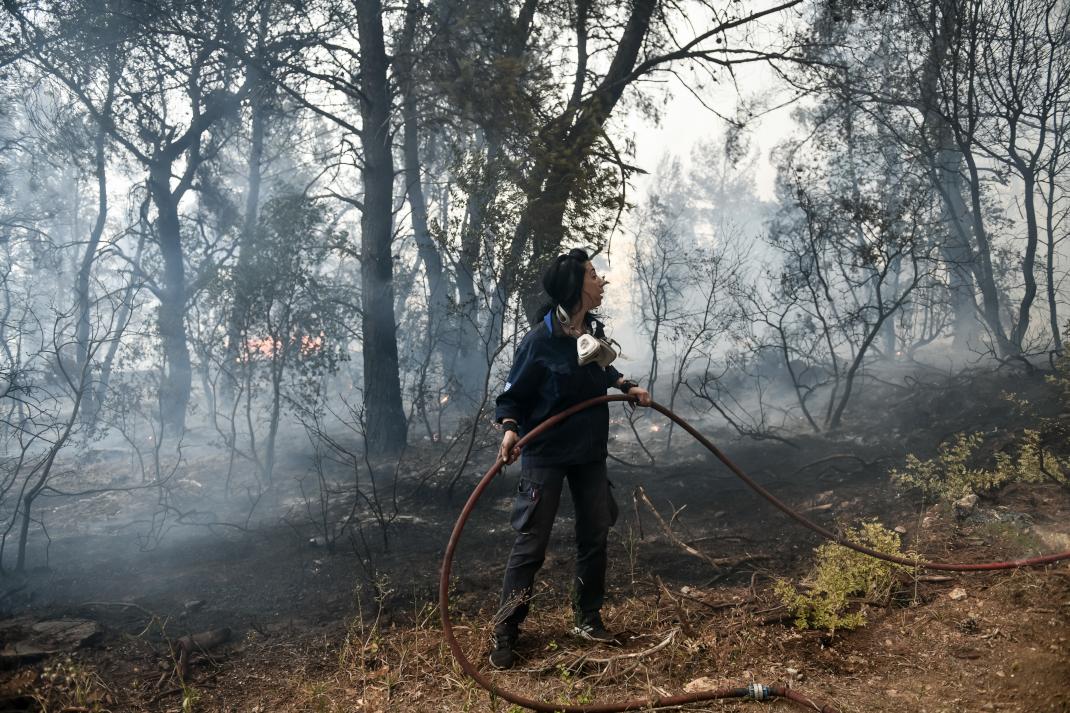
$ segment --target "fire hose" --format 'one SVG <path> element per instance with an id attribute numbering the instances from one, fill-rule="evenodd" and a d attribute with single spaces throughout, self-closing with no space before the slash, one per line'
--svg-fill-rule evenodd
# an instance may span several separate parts
<path id="1" fill-rule="evenodd" d="M 528 698 L 500 687 L 480 672 L 464 654 L 454 634 L 449 607 L 449 584 L 453 558 L 463 529 L 477 502 L 490 483 L 500 472 L 505 463 L 500 457 L 483 476 L 470 495 L 455 524 L 445 552 L 440 574 L 439 605 L 444 636 L 454 657 L 464 672 L 483 688 L 511 703 L 533 710 L 548 713 L 606 713 L 677 706 L 709 700 L 733 698 L 755 700 L 782 698 L 821 713 L 838 713 L 831 705 L 820 705 L 786 686 L 754 684 L 744 687 L 712 689 L 676 695 L 654 696 L 604 704 L 563 704 Z M 793 520 L 831 541 L 860 553 L 900 565 L 941 571 L 991 571 L 1049 564 L 1070 559 L 1070 551 L 1029 558 L 975 564 L 930 562 L 885 553 L 851 541 L 796 512 L 751 478 L 708 439 L 681 417 L 657 402 L 652 402 L 649 407 L 659 412 L 680 426 L 707 449 L 749 487 Z M 520 449 L 534 438 L 577 412 L 604 403 L 619 401 L 636 403 L 634 396 L 608 395 L 587 400 L 547 419 L 519 440 L 515 448 Z"/>

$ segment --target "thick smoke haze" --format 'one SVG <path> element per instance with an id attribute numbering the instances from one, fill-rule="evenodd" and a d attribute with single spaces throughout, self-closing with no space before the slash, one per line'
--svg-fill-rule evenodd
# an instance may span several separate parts
<path id="1" fill-rule="evenodd" d="M 156 654 L 178 641 L 160 622 L 283 636 L 282 621 L 303 632 L 405 596 L 427 602 L 449 523 L 502 442 L 493 413 L 516 351 L 544 300 L 541 273 L 561 252 L 585 247 L 608 284 L 600 314 L 621 353 L 614 366 L 667 407 L 755 459 L 765 477 L 798 483 L 814 462 L 853 458 L 881 482 L 910 449 L 934 453 L 958 433 L 1007 430 L 1006 440 L 977 447 L 980 454 L 1018 453 L 1020 430 L 1041 433 L 1037 462 L 1060 440 L 1040 425 L 998 423 L 988 410 L 1009 379 L 1032 385 L 1045 419 L 1059 395 L 1068 303 L 1068 7 L 1027 0 L 963 4 L 898 0 L 887 3 L 527 2 L 233 0 L 226 3 L 10 1 L 0 10 L 0 574 L 0 615 L 19 620 L 100 606 L 148 612 Z M 611 476 L 663 478 L 690 492 L 700 454 L 687 436 L 652 412 L 612 405 Z M 491 493 L 495 510 L 477 525 L 489 562 L 506 528 L 515 478 Z M 815 493 L 795 493 L 820 514 L 848 502 L 815 480 Z M 951 421 L 951 404 L 994 419 L 982 428 Z M 703 511 L 702 528 L 728 515 L 706 492 Z M 1028 398 L 1007 396 L 1007 413 L 1026 414 Z M 459 594 L 496 587 L 471 574 Z M 629 487 L 638 532 L 642 499 Z M 368 645 L 353 658 L 380 664 Z"/>

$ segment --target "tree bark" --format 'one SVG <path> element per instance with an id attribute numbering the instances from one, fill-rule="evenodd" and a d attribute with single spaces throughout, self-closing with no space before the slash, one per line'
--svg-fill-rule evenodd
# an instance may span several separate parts
<path id="1" fill-rule="evenodd" d="M 1049 312 L 1049 325 L 1052 333 L 1053 347 L 1054 351 L 1062 351 L 1063 345 L 1058 316 L 1058 309 L 1055 284 L 1055 245 L 1057 241 L 1055 233 L 1054 219 L 1055 203 L 1055 177 L 1050 175 L 1046 203 L 1045 224 L 1046 234 L 1046 251 L 1045 268 L 1046 290 Z"/>
<path id="2" fill-rule="evenodd" d="M 394 300 L 392 249 L 392 195 L 394 175 L 390 118 L 391 100 L 387 76 L 388 60 L 385 50 L 381 2 L 377 0 L 354 0 L 357 12 L 358 38 L 360 45 L 362 140 L 364 159 L 362 170 L 364 195 L 361 231 L 362 322 L 365 400 L 368 446 L 372 453 L 379 455 L 397 453 L 407 443 L 407 427 L 401 397 Z"/>
<path id="3" fill-rule="evenodd" d="M 1003 327 L 1000 312 L 1000 297 L 993 270 L 990 243 L 983 212 L 981 177 L 974 150 L 981 112 L 978 82 L 980 30 L 977 2 L 960 4 L 950 0 L 933 0 L 928 7 L 928 28 L 931 38 L 929 57 L 923 75 L 922 100 L 930 152 L 934 159 L 933 181 L 943 200 L 951 221 L 952 235 L 960 237 L 960 243 L 952 250 L 959 254 L 949 258 L 964 257 L 968 250 L 970 271 L 981 296 L 980 313 L 993 339 L 996 351 L 1003 357 L 1019 353 Z M 965 314 L 956 313 L 957 319 L 965 323 Z M 968 193 L 969 203 L 961 197 Z M 965 177 L 959 169 L 965 166 Z"/>
<path id="4" fill-rule="evenodd" d="M 409 0 L 398 60 L 399 83 L 402 96 L 404 168 L 415 241 L 420 259 L 424 266 L 427 277 L 429 293 L 427 343 L 427 351 L 441 353 L 440 336 L 446 331 L 448 310 L 447 289 L 440 252 L 431 237 L 428 225 L 428 211 L 422 183 L 421 163 L 419 151 L 420 139 L 420 127 L 415 78 L 415 33 L 420 9 L 418 0 Z"/>
<path id="5" fill-rule="evenodd" d="M 1018 158 L 1015 162 L 1022 176 L 1024 185 L 1023 199 L 1027 225 L 1027 237 L 1026 250 L 1022 260 L 1022 272 L 1025 289 L 1019 304 L 1018 319 L 1010 334 L 1010 340 L 1019 351 L 1023 350 L 1030 322 L 1031 309 L 1038 291 L 1035 270 L 1036 259 L 1039 237 L 1035 200 L 1036 181 L 1034 169 Z"/>
<path id="6" fill-rule="evenodd" d="M 77 369 L 81 372 L 86 370 L 90 355 L 91 326 L 90 321 L 90 280 L 97 252 L 106 222 L 108 206 L 105 145 L 106 147 L 106 130 L 99 126 L 95 139 L 95 172 L 97 180 L 98 200 L 98 212 L 87 243 L 76 279 L 77 324 L 76 329 L 77 357 Z M 96 393 L 91 387 L 86 390 L 86 403 L 82 413 L 83 421 L 87 423 L 95 422 L 100 406 L 96 401 Z"/>
<path id="7" fill-rule="evenodd" d="M 160 159 L 149 167 L 149 190 L 157 211 L 156 227 L 157 239 L 164 266 L 162 283 L 159 292 L 160 301 L 158 326 L 164 353 L 164 372 L 159 395 L 162 419 L 165 427 L 177 434 L 184 432 L 186 411 L 191 395 L 192 371 L 185 324 L 186 290 L 186 279 L 177 199 L 170 187 L 171 162 Z"/>
<path id="8" fill-rule="evenodd" d="M 456 272 L 457 308 L 457 339 L 453 369 L 460 395 L 475 402 L 475 395 L 481 392 L 489 366 L 488 354 L 494 352 L 497 344 L 481 333 L 479 320 L 481 303 L 476 288 L 477 281 L 480 277 L 480 263 L 488 210 L 499 190 L 501 182 L 499 162 L 501 151 L 501 141 L 496 132 L 485 131 L 482 171 L 475 182 L 475 188 L 469 192 L 461 236 L 461 243 Z"/>

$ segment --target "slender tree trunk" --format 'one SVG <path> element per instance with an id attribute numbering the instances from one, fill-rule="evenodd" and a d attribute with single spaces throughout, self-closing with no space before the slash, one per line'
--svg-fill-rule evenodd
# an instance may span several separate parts
<path id="1" fill-rule="evenodd" d="M 982 295 L 982 315 L 996 342 L 996 347 L 1001 356 L 1011 356 L 1019 353 L 1019 349 L 1007 335 L 1003 327 L 1000 312 L 1000 301 L 991 260 L 990 242 L 983 218 L 980 171 L 971 151 L 963 151 L 969 178 L 968 183 L 971 205 L 972 228 L 977 250 L 976 255 L 978 259 L 973 263 L 974 275 Z"/>
<path id="2" fill-rule="evenodd" d="M 265 454 L 263 472 L 265 481 L 269 483 L 273 482 L 273 476 L 276 459 L 276 445 L 280 422 L 282 401 L 281 392 L 281 386 L 286 365 L 288 352 L 292 348 L 299 349 L 299 346 L 293 347 L 284 343 L 280 350 L 282 354 L 273 353 L 270 370 L 271 376 L 271 401 L 268 432 L 265 444 Z"/>
<path id="3" fill-rule="evenodd" d="M 427 342 L 426 350 L 441 353 L 442 345 L 438 345 L 439 337 L 447 328 L 448 299 L 446 282 L 441 255 L 430 234 L 427 205 L 423 188 L 420 155 L 420 127 L 415 78 L 415 33 L 419 12 L 419 0 L 409 0 L 398 62 L 398 71 L 402 94 L 403 132 L 403 153 L 405 174 L 415 241 L 420 259 L 427 275 L 429 294 Z"/>
<path id="4" fill-rule="evenodd" d="M 1053 175 L 1048 183 L 1048 193 L 1046 203 L 1045 225 L 1046 233 L 1046 252 L 1045 269 L 1046 289 L 1049 312 L 1049 321 L 1053 342 L 1053 349 L 1060 352 L 1063 347 L 1057 307 L 1055 283 L 1055 246 L 1056 242 L 1054 222 L 1055 198 L 1055 180 Z"/>
<path id="5" fill-rule="evenodd" d="M 481 259 L 491 260 L 492 256 L 483 256 L 481 249 L 487 224 L 487 214 L 501 184 L 501 141 L 495 132 L 487 132 L 484 139 L 476 148 L 483 152 L 481 172 L 475 182 L 475 188 L 468 193 L 456 274 L 457 299 L 455 320 L 458 326 L 453 369 L 459 392 L 475 406 L 474 394 L 481 393 L 488 368 L 488 354 L 493 353 L 499 341 L 491 336 L 493 331 L 484 333 L 480 328 L 482 305 L 476 286 L 481 274 L 480 265 Z"/>
<path id="6" fill-rule="evenodd" d="M 263 39 L 266 33 L 271 4 L 267 2 L 260 12 L 259 33 L 256 54 L 258 60 L 249 64 L 251 108 L 249 152 L 246 171 L 247 187 L 245 198 L 245 211 L 239 243 L 233 301 L 227 323 L 227 334 L 222 371 L 223 400 L 228 403 L 233 399 L 237 381 L 233 373 L 239 358 L 241 340 L 246 337 L 245 326 L 248 320 L 248 269 L 256 246 L 262 179 L 262 168 L 268 109 L 267 96 L 269 85 L 261 67 L 263 56 Z"/>
<path id="7" fill-rule="evenodd" d="M 883 323 L 889 319 L 894 319 L 895 315 L 921 280 L 916 260 L 913 265 L 913 276 L 910 284 L 891 306 L 887 311 L 881 306 L 877 321 L 866 333 L 844 376 L 844 391 L 839 397 L 835 407 L 827 420 L 828 427 L 834 430 L 839 428 L 842 422 L 844 412 L 850 400 L 855 380 L 859 371 L 863 364 L 869 347 L 879 334 Z M 883 300 L 882 296 L 877 299 Z"/>
<path id="8" fill-rule="evenodd" d="M 118 352 L 121 342 L 118 337 L 125 332 L 132 314 L 134 300 L 138 289 L 136 281 L 132 280 L 124 290 L 122 298 L 115 322 L 117 326 L 114 337 L 108 346 L 105 357 L 102 361 L 99 376 L 95 384 L 95 392 L 94 401 L 98 406 L 105 401 L 115 358 Z M 140 265 L 146 240 L 145 217 L 147 210 L 147 201 L 141 207 L 141 226 L 140 235 L 132 264 Z"/>
<path id="9" fill-rule="evenodd" d="M 947 227 L 947 235 L 941 247 L 941 255 L 948 272 L 948 290 L 953 312 L 953 334 L 952 349 L 958 353 L 965 353 L 977 339 L 977 307 L 974 282 L 972 277 L 974 257 L 969 242 L 970 228 L 968 218 L 968 210 L 963 199 L 960 169 L 962 155 L 954 149 L 941 147 L 935 160 L 936 180 L 941 199 L 941 211 L 942 223 Z"/>
<path id="10" fill-rule="evenodd" d="M 90 279 L 97 252 L 106 222 L 108 208 L 105 147 L 106 143 L 106 131 L 100 126 L 95 137 L 95 171 L 97 180 L 98 200 L 98 213 L 90 234 L 76 279 L 76 297 L 78 318 L 76 329 L 77 357 L 77 367 L 80 373 L 85 369 L 90 356 Z M 94 388 L 88 388 L 86 392 L 86 403 L 82 413 L 83 420 L 88 423 L 95 421 L 99 409 Z"/>
<path id="11" fill-rule="evenodd" d="M 15 571 L 21 573 L 25 568 L 29 529 L 32 517 L 32 508 L 37 498 L 45 488 L 52 474 L 52 470 L 59 452 L 66 446 L 80 417 L 80 411 L 84 396 L 89 389 L 88 376 L 88 365 L 78 371 L 78 382 L 69 384 L 75 389 L 73 403 L 62 430 L 52 444 L 40 465 L 28 476 L 37 478 L 31 486 L 28 481 L 19 499 L 22 505 Z"/>
<path id="12" fill-rule="evenodd" d="M 923 138 L 929 160 L 929 172 L 934 187 L 941 200 L 942 222 L 947 231 L 946 239 L 942 241 L 941 254 L 948 272 L 948 289 L 954 316 L 952 349 L 963 354 L 976 341 L 977 331 L 975 288 L 972 275 L 976 267 L 974 254 L 971 247 L 972 229 L 968 208 L 964 199 L 961 170 L 963 158 L 941 106 L 939 94 L 941 77 L 959 22 L 959 11 L 954 0 L 929 0 L 926 32 L 930 37 L 928 56 L 922 71 L 920 98 L 924 114 Z"/>
<path id="13" fill-rule="evenodd" d="M 1035 200 L 1036 179 L 1034 170 L 1021 161 L 1016 161 L 1023 180 L 1024 186 L 1023 200 L 1025 209 L 1027 228 L 1027 237 L 1026 249 L 1022 259 L 1022 275 L 1025 289 L 1019 304 L 1018 319 L 1010 335 L 1010 340 L 1020 353 L 1024 348 L 1030 322 L 1031 310 L 1038 291 L 1035 273 L 1039 234 Z"/>
<path id="14" fill-rule="evenodd" d="M 960 44 L 955 50 L 955 71 L 949 79 L 951 86 L 950 97 L 956 143 L 966 166 L 966 183 L 969 195 L 971 224 L 976 258 L 973 264 L 974 276 L 981 293 L 981 309 L 984 320 L 994 339 L 997 352 L 1002 356 L 1013 356 L 1019 351 L 1004 329 L 1000 312 L 1000 298 L 992 263 L 991 247 L 982 204 L 982 181 L 974 150 L 976 132 L 983 113 L 980 106 L 979 89 L 980 74 L 983 70 L 979 66 L 982 21 L 980 17 L 981 7 L 979 0 L 971 0 L 964 5 L 953 4 L 945 11 L 956 20 L 956 30 L 953 37 Z"/>
<path id="15" fill-rule="evenodd" d="M 162 285 L 159 294 L 160 300 L 158 327 L 163 347 L 165 363 L 160 393 L 161 412 L 164 425 L 178 436 L 185 430 L 185 417 L 191 395 L 192 371 L 185 324 L 186 294 L 185 270 L 177 202 L 170 186 L 171 164 L 165 161 L 155 163 L 150 167 L 149 190 L 157 210 L 156 231 L 159 246 L 164 265 Z"/>
<path id="16" fill-rule="evenodd" d="M 377 455 L 399 452 L 407 442 L 407 428 L 401 397 L 394 301 L 392 250 L 392 195 L 394 176 L 390 118 L 391 100 L 387 75 L 388 59 L 385 51 L 381 4 L 379 0 L 354 0 L 357 11 L 358 37 L 360 45 L 362 138 L 364 161 L 362 172 L 364 195 L 361 234 L 362 320 L 365 400 L 369 450 Z"/>

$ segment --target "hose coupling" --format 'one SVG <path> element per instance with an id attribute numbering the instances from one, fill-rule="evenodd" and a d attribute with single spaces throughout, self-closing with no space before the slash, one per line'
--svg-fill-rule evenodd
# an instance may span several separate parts
<path id="1" fill-rule="evenodd" d="M 750 683 L 747 689 L 747 698 L 752 700 L 759 701 L 769 700 L 775 697 L 769 686 L 762 684 Z"/>

